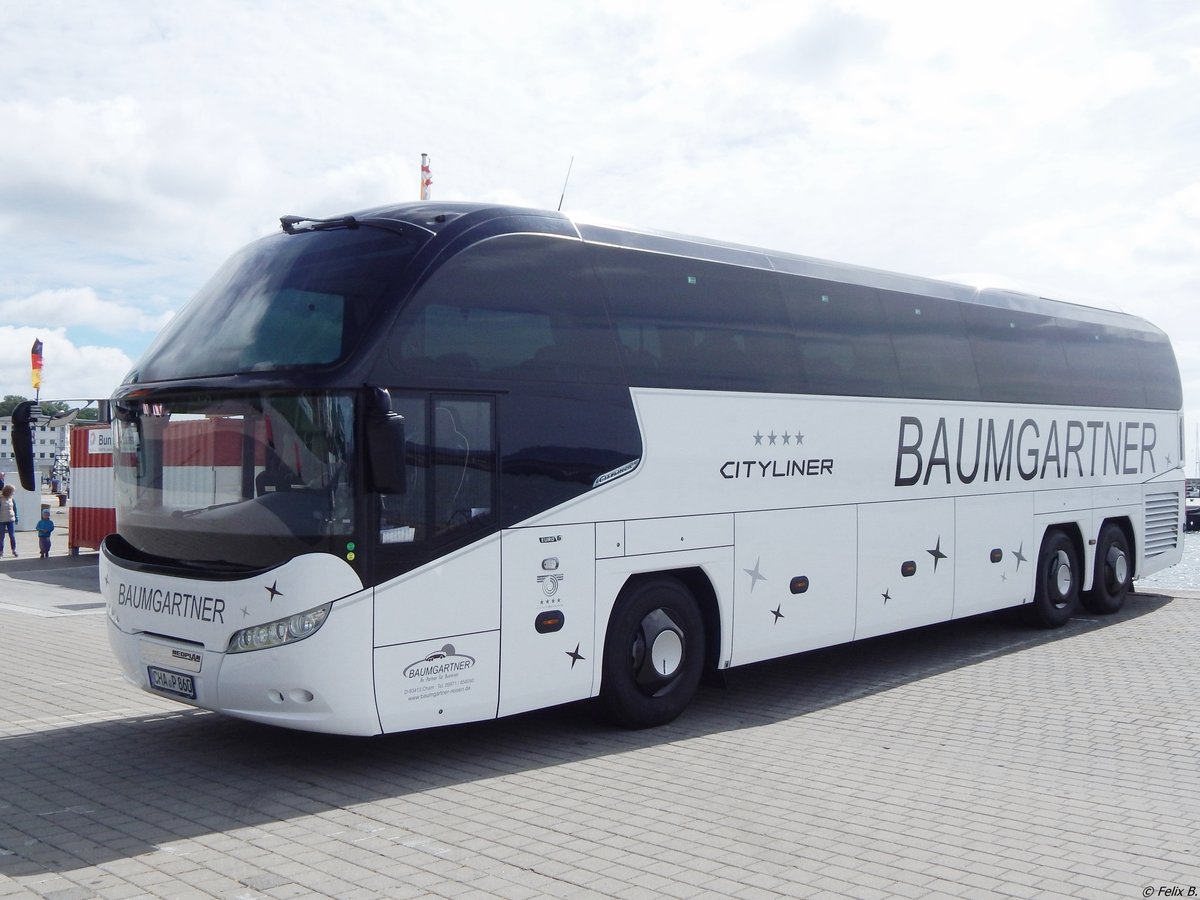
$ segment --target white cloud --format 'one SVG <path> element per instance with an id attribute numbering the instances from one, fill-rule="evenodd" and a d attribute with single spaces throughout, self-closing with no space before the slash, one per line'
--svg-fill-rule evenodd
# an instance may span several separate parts
<path id="1" fill-rule="evenodd" d="M 27 297 L 0 299 L 0 320 L 10 324 L 40 327 L 47 331 L 49 327 L 88 328 L 111 334 L 124 334 L 130 331 L 157 333 L 171 317 L 171 312 L 154 313 L 131 304 L 101 299 L 92 288 L 61 288 L 41 291 Z"/>
<path id="2" fill-rule="evenodd" d="M 43 343 L 43 366 L 40 396 L 44 399 L 100 399 L 109 397 L 132 366 L 132 361 L 121 351 L 113 347 L 93 346 L 75 346 L 62 329 L 38 329 L 23 327 L 0 326 L 0 343 L 6 350 L 0 358 L 0 396 L 12 394 L 33 398 L 34 392 L 31 383 L 31 351 L 34 341 L 40 339 Z"/>
<path id="3" fill-rule="evenodd" d="M 941 0 L 817 0 L 707 4 L 618 0 L 604 4 L 323 2 L 272 0 L 166 5 L 87 1 L 42 8 L 0 4 L 0 292 L 0 320 L 11 326 L 52 324 L 82 348 L 103 326 L 144 338 L 236 247 L 275 228 L 280 214 L 327 215 L 417 197 L 419 153 L 433 155 L 435 199 L 471 199 L 555 207 L 570 157 L 576 157 L 564 209 L 603 218 L 920 274 L 953 271 L 994 272 L 1074 298 L 1146 314 L 1182 344 L 1200 330 L 1194 262 L 1200 242 L 1194 160 L 1200 157 L 1194 98 L 1200 94 L 1200 17 L 1191 3 L 1099 4 L 1085 0 L 1013 0 L 1001 9 Z M 1180 352 L 1189 403 L 1199 404 L 1200 356 Z M 33 299 L 54 315 L 36 318 Z"/>

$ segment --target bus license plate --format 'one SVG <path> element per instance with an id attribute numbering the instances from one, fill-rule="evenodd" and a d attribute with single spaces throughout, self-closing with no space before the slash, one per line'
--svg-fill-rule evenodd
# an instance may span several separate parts
<path id="1" fill-rule="evenodd" d="M 193 676 L 159 668 L 154 666 L 149 666 L 148 670 L 150 686 L 154 689 L 195 700 L 196 698 L 195 684 Z"/>

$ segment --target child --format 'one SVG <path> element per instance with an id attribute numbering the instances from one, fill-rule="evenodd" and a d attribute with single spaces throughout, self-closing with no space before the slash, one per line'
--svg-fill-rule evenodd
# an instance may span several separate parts
<path id="1" fill-rule="evenodd" d="M 14 557 L 18 556 L 15 543 L 15 528 L 18 521 L 17 509 L 13 497 L 15 490 L 12 485 L 6 485 L 0 493 L 0 557 L 3 557 L 3 538 L 6 533 L 9 539 L 11 552 Z"/>
<path id="2" fill-rule="evenodd" d="M 39 546 L 41 558 L 48 558 L 51 546 L 51 534 L 55 528 L 55 524 L 50 517 L 50 511 L 47 509 L 42 509 L 41 518 L 35 527 L 38 534 Z"/>

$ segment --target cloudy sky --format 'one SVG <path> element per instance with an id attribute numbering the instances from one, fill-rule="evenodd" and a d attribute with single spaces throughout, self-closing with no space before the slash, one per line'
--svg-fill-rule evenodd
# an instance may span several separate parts
<path id="1" fill-rule="evenodd" d="M 1183 373 L 1190 430 L 1200 423 L 1200 10 L 1194 0 L 1012 0 L 1003 4 L 920 0 L 789 0 L 785 3 L 493 2 L 254 0 L 166 3 L 143 0 L 9 0 L 0 6 L 0 394 L 30 394 L 28 349 L 36 337 L 45 341 L 44 397 L 107 396 L 158 330 L 233 249 L 276 228 L 283 213 L 324 216 L 417 196 L 420 153 L 432 156 L 435 199 L 499 201 L 554 208 L 574 157 L 564 209 L 583 218 L 613 220 L 912 273 L 1017 286 L 1145 316 L 1171 335 Z"/>

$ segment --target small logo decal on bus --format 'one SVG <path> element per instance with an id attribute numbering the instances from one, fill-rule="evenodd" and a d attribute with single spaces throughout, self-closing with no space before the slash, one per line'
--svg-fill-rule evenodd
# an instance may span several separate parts
<path id="1" fill-rule="evenodd" d="M 636 469 L 640 462 L 640 457 L 611 471 L 598 476 L 593 483 L 594 488 L 620 477 Z"/>
<path id="2" fill-rule="evenodd" d="M 440 649 L 429 653 L 425 658 L 407 666 L 403 672 L 405 678 L 422 678 L 434 675 L 450 674 L 465 671 L 473 667 L 476 661 L 472 656 L 458 654 L 452 644 L 446 644 Z"/>

